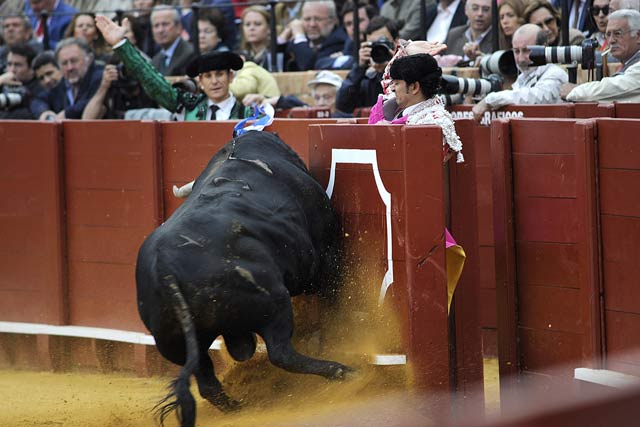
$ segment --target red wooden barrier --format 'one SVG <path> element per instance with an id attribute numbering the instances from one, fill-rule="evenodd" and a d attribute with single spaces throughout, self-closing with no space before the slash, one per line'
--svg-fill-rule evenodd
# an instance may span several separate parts
<path id="1" fill-rule="evenodd" d="M 574 106 L 575 118 L 586 118 L 609 117 L 615 117 L 615 105 L 611 103 L 575 103 Z"/>
<path id="2" fill-rule="evenodd" d="M 599 282 L 595 188 L 594 123 L 585 121 L 529 120 L 513 120 L 508 123 L 495 122 L 492 131 L 492 163 L 494 167 L 494 208 L 496 248 L 496 264 L 501 390 L 507 390 L 518 373 L 532 380 L 546 380 L 553 379 L 548 367 L 577 362 L 584 366 L 599 367 L 601 355 L 599 321 Z M 504 403 L 510 397 L 503 394 Z M 573 372 L 566 371 L 565 375 L 572 376 Z"/>
<path id="3" fill-rule="evenodd" d="M 0 207 L 0 259 L 0 306 L 1 320 L 8 321 L 44 323 L 62 325 L 68 321 L 66 299 L 65 236 L 63 220 L 64 192 L 62 182 L 61 146 L 59 138 L 59 127 L 49 123 L 32 123 L 1 121 L 0 126 L 0 192 L 2 196 Z"/>
<path id="4" fill-rule="evenodd" d="M 110 122 L 64 121 L 65 178 L 68 239 L 69 297 L 70 324 L 140 331 L 146 330 L 139 319 L 136 306 L 134 276 L 137 251 L 143 240 L 161 221 L 159 184 L 160 171 L 157 122 Z"/>
<path id="5" fill-rule="evenodd" d="M 359 252 L 358 262 L 368 266 L 368 292 L 376 294 L 381 292 L 381 282 L 391 283 L 384 304 L 392 304 L 400 313 L 404 351 L 413 370 L 416 387 L 444 391 L 449 391 L 449 377 L 445 265 L 443 233 L 444 229 L 443 170 L 441 159 L 442 153 L 441 129 L 430 127 L 335 125 L 310 126 L 310 138 L 313 149 L 310 160 L 311 170 L 321 183 L 327 183 L 334 205 L 341 216 L 348 239 L 349 253 Z M 386 191 L 390 192 L 388 202 L 383 202 L 374 196 L 386 197 Z M 379 227 L 386 222 L 390 227 Z M 391 262 L 393 267 L 385 273 Z"/>
<path id="6" fill-rule="evenodd" d="M 164 217 L 168 218 L 173 211 L 181 204 L 182 200 L 174 197 L 172 190 L 173 185 L 181 186 L 195 179 L 202 171 L 216 152 L 225 144 L 231 140 L 235 121 L 221 121 L 219 122 L 164 122 L 160 123 L 162 136 L 163 179 Z M 266 130 L 275 132 L 290 146 L 294 149 L 306 164 L 308 164 L 309 143 L 308 138 L 308 124 L 336 123 L 336 119 L 277 119 Z"/>
<path id="7" fill-rule="evenodd" d="M 640 241 L 640 154 L 636 136 L 640 133 L 640 120 L 598 120 L 598 148 L 600 208 L 604 302 L 604 331 L 606 339 L 606 365 L 608 369 L 640 376 L 640 360 L 631 356 L 630 349 L 640 349 L 640 289 L 637 285 L 640 274 L 640 259 L 637 246 Z"/>
<path id="8" fill-rule="evenodd" d="M 615 118 L 640 118 L 640 104 L 634 103 L 615 103 Z"/>

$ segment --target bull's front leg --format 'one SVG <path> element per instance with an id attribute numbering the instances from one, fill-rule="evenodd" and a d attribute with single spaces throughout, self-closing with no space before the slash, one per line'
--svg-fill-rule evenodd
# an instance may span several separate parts
<path id="1" fill-rule="evenodd" d="M 301 354 L 294 349 L 291 343 L 291 339 L 293 332 L 293 313 L 290 299 L 283 302 L 274 315 L 260 333 L 266 345 L 269 359 L 272 364 L 290 372 L 319 375 L 329 379 L 345 379 L 347 373 L 352 372 L 353 369 L 337 362 L 317 359 Z"/>

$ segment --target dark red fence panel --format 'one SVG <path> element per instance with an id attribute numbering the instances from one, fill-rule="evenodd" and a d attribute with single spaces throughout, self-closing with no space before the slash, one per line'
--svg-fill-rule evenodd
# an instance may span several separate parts
<path id="1" fill-rule="evenodd" d="M 604 319 L 607 355 L 606 364 L 608 369 L 640 376 L 640 360 L 633 357 L 638 355 L 637 350 L 640 346 L 640 289 L 637 285 L 640 274 L 640 258 L 637 247 L 640 240 L 640 146 L 636 137 L 640 132 L 640 120 L 598 120 L 598 131 L 600 212 L 602 235 L 602 256 L 604 299 Z"/>
<path id="2" fill-rule="evenodd" d="M 489 128 L 477 125 L 474 121 L 466 119 L 456 121 L 456 129 L 463 143 L 464 163 L 456 163 L 455 159 L 448 162 L 449 180 L 450 229 L 457 243 L 463 247 L 466 254 L 465 266 L 457 286 L 453 303 L 453 312 L 455 316 L 455 337 L 457 389 L 464 393 L 474 389 L 483 380 L 483 354 L 482 327 L 490 323 L 491 319 L 483 316 L 487 311 L 495 313 L 495 284 L 483 282 L 483 274 L 488 270 L 494 272 L 493 255 L 490 264 L 486 265 L 481 257 L 480 235 L 487 232 L 485 225 L 491 225 L 489 232 L 492 232 L 492 216 L 481 218 L 479 202 L 482 185 L 478 180 L 479 170 L 479 148 L 489 144 Z M 484 298 L 487 285 L 492 294 L 487 302 Z M 482 399 L 477 399 L 476 403 L 482 406 Z M 495 314 L 493 314 L 493 325 L 495 329 Z"/>
<path id="3" fill-rule="evenodd" d="M 137 312 L 135 293 L 135 264 L 138 249 L 143 240 L 161 221 L 161 201 L 159 192 L 160 164 L 157 122 L 65 121 L 64 126 L 65 177 L 68 242 L 69 292 L 70 323 L 76 325 L 145 331 Z"/>
<path id="4" fill-rule="evenodd" d="M 636 103 L 615 103 L 615 118 L 640 118 L 640 104 Z"/>
<path id="5" fill-rule="evenodd" d="M 545 383 L 555 375 L 548 369 L 552 366 L 577 362 L 582 366 L 599 367 L 601 353 L 599 325 L 599 288 L 594 147 L 594 122 L 550 120 L 511 120 L 508 125 L 496 122 L 492 144 L 495 170 L 494 197 L 499 205 L 494 206 L 499 310 L 498 319 L 499 329 L 505 327 L 499 338 L 501 375 L 520 373 L 531 379 Z M 569 369 L 563 374 L 570 377 L 574 373 Z M 513 245 L 508 241 L 513 233 Z"/>
<path id="6" fill-rule="evenodd" d="M 574 103 L 575 118 L 586 118 L 609 117 L 615 117 L 615 105 L 611 103 Z"/>
<path id="7" fill-rule="evenodd" d="M 447 322 L 446 270 L 444 251 L 444 218 L 442 138 L 440 129 L 431 127 L 374 126 L 345 125 L 327 126 L 310 126 L 311 155 L 310 164 L 312 172 L 327 189 L 343 222 L 349 255 L 357 255 L 358 266 L 364 266 L 362 292 L 370 297 L 379 298 L 385 283 L 389 285 L 383 304 L 394 308 L 400 320 L 397 331 L 391 331 L 403 337 L 401 349 L 413 369 L 416 387 L 445 391 L 449 389 L 449 372 Z"/>
<path id="8" fill-rule="evenodd" d="M 67 323 L 65 254 L 64 217 L 64 189 L 62 183 L 62 172 L 60 130 L 59 126 L 51 123 L 33 123 L 2 121 L 0 125 L 0 192 L 3 196 L 0 205 L 0 259 L 0 311 L 3 321 L 30 322 L 60 325 Z"/>

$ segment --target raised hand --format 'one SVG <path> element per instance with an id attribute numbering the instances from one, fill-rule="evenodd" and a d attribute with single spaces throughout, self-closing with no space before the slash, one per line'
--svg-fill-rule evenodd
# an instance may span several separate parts
<path id="1" fill-rule="evenodd" d="M 117 24 L 106 17 L 102 15 L 98 15 L 95 19 L 96 26 L 102 34 L 105 40 L 112 46 L 116 44 L 125 38 L 126 28 Z M 123 24 L 127 23 L 128 18 L 124 19 Z"/>

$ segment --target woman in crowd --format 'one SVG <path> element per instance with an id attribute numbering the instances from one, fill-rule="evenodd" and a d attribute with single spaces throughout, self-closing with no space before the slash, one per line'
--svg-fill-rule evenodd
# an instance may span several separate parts
<path id="1" fill-rule="evenodd" d="M 255 63 L 268 70 L 273 72 L 281 70 L 281 66 L 272 63 L 270 50 L 271 36 L 270 27 L 271 17 L 267 10 L 262 6 L 250 6 L 243 11 L 241 22 L 241 33 L 240 52 L 247 60 Z M 278 57 L 282 56 L 278 53 Z"/>
<path id="2" fill-rule="evenodd" d="M 523 15 L 524 15 L 525 6 L 522 0 L 503 0 L 498 7 L 499 19 L 499 45 L 501 50 L 508 50 L 512 48 L 511 40 L 514 32 L 524 23 Z"/>
<path id="3" fill-rule="evenodd" d="M 590 3 L 589 12 L 594 24 L 595 29 L 590 37 L 598 41 L 599 48 L 602 52 L 608 48 L 608 43 L 605 34 L 608 21 L 608 16 L 610 11 L 609 6 L 610 0 L 591 0 Z"/>
<path id="4" fill-rule="evenodd" d="M 212 52 L 216 51 L 220 52 L 230 50 L 227 46 L 222 43 L 222 36 L 225 24 L 224 17 L 217 9 L 204 9 L 198 15 L 198 37 L 199 49 L 201 53 Z"/>
<path id="5" fill-rule="evenodd" d="M 585 37 L 580 31 L 574 28 L 570 28 L 568 41 L 562 40 L 560 32 L 560 26 L 561 20 L 560 13 L 546 0 L 531 0 L 524 11 L 524 19 L 526 23 L 531 23 L 537 25 L 547 31 L 548 35 L 548 46 L 580 45 Z"/>
<path id="6" fill-rule="evenodd" d="M 74 37 L 84 39 L 90 46 L 93 50 L 95 54 L 95 59 L 107 63 L 111 55 L 111 49 L 105 41 L 102 35 L 97 29 L 95 25 L 95 14 L 87 12 L 80 12 L 73 17 L 65 33 L 65 37 Z"/>

